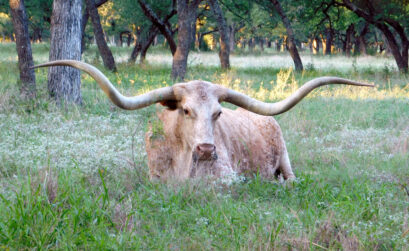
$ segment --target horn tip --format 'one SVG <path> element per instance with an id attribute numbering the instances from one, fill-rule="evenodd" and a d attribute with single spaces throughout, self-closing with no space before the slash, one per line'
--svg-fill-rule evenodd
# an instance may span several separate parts
<path id="1" fill-rule="evenodd" d="M 367 87 L 371 87 L 371 88 L 375 87 L 375 84 L 363 83 L 361 83 L 362 86 Z"/>

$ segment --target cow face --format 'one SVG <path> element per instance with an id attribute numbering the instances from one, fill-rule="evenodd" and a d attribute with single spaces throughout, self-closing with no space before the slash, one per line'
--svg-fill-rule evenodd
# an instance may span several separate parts
<path id="1" fill-rule="evenodd" d="M 192 152 L 192 157 L 193 161 L 204 160 L 213 160 L 217 159 L 216 149 L 214 137 L 214 130 L 215 124 L 221 115 L 222 111 L 217 90 L 213 84 L 200 81 L 194 81 L 184 84 L 176 84 L 173 88 L 178 101 L 163 103 L 172 110 L 177 109 L 178 114 L 177 125 L 178 134 L 180 136 L 184 149 Z"/>

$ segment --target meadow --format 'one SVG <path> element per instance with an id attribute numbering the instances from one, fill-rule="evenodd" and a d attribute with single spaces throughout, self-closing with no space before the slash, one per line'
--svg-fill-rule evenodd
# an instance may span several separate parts
<path id="1" fill-rule="evenodd" d="M 123 111 L 112 105 L 92 79 L 88 75 L 82 74 L 83 106 L 57 106 L 47 95 L 47 69 L 36 70 L 38 94 L 36 101 L 24 101 L 19 96 L 17 59 L 14 44 L 0 44 L 0 170 L 0 249 L 11 250 L 42 249 L 123 250 L 337 250 L 409 250 L 409 76 L 398 73 L 393 59 L 387 56 L 345 57 L 340 55 L 328 56 L 301 54 L 306 70 L 301 73 L 292 72 L 290 55 L 273 52 L 238 53 L 231 56 L 232 67 L 230 71 L 219 70 L 217 52 L 195 52 L 190 55 L 187 80 L 202 79 L 224 85 L 265 101 L 276 101 L 286 97 L 295 89 L 312 78 L 329 75 L 374 83 L 377 88 L 363 88 L 340 86 L 323 87 L 313 92 L 292 110 L 276 117 L 283 131 L 293 168 L 297 178 L 293 184 L 283 184 L 277 180 L 266 180 L 257 175 L 240 179 L 231 184 L 195 180 L 179 184 L 153 182 L 149 181 L 143 137 L 148 120 L 155 116 L 155 106 L 135 111 Z M 125 95 L 135 95 L 154 88 L 170 85 L 171 54 L 164 49 L 156 48 L 148 53 L 147 64 L 142 65 L 126 63 L 131 48 L 112 48 L 118 64 L 118 73 L 112 73 L 104 69 L 96 50 L 93 46 L 84 54 L 84 60 L 97 66 Z M 35 63 L 48 61 L 48 44 L 36 44 L 33 49 Z"/>

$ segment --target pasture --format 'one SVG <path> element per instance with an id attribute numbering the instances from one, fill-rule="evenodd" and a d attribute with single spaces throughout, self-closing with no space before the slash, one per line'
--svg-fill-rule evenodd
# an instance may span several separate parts
<path id="1" fill-rule="evenodd" d="M 189 57 L 187 80 L 201 79 L 221 84 L 266 101 L 277 101 L 289 95 L 293 90 L 312 78 L 329 75 L 376 83 L 376 89 L 339 86 L 320 87 L 289 112 L 276 117 L 283 131 L 292 164 L 297 180 L 292 184 L 282 184 L 278 181 L 265 180 L 258 176 L 237 179 L 232 184 L 196 180 L 180 184 L 165 184 L 149 181 L 143 140 L 147 122 L 155 116 L 155 106 L 136 111 L 123 111 L 113 106 L 93 80 L 88 75 L 82 74 L 83 106 L 56 106 L 49 98 L 47 92 L 47 69 L 36 70 L 38 97 L 34 103 L 19 99 L 17 58 L 14 44 L 1 44 L 0 52 L 0 249 L 42 249 L 131 250 L 137 248 L 147 250 L 270 250 L 274 249 L 319 250 L 409 250 L 409 77 L 397 73 L 393 58 L 378 56 L 358 57 L 328 56 L 301 54 L 306 70 L 300 74 L 289 69 L 292 63 L 290 55 L 271 52 L 250 54 L 242 53 L 231 56 L 232 70 L 226 72 L 219 70 L 217 53 L 192 53 Z M 171 54 L 164 49 L 156 48 L 148 54 L 146 65 L 131 65 L 126 62 L 132 48 L 112 48 L 119 65 L 117 74 L 104 70 L 95 48 L 90 48 L 84 56 L 86 62 L 97 65 L 124 94 L 133 95 L 155 88 L 170 85 Z M 48 44 L 33 46 L 33 54 L 36 64 L 48 61 Z"/>

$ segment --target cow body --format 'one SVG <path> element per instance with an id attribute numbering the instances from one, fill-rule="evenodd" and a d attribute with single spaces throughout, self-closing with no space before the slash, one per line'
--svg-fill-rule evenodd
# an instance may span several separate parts
<path id="1" fill-rule="evenodd" d="M 155 135 L 151 125 L 145 136 L 146 149 L 148 158 L 148 164 L 150 171 L 150 177 L 154 179 L 167 180 L 171 179 L 178 180 L 183 180 L 193 177 L 211 176 L 223 178 L 233 177 L 237 174 L 244 175 L 251 175 L 257 173 L 266 178 L 272 178 L 281 173 L 286 180 L 295 178 L 292 171 L 285 144 L 280 127 L 273 117 L 262 116 L 239 108 L 235 110 L 221 108 L 221 115 L 214 123 L 211 137 L 213 138 L 212 144 L 214 144 L 216 157 L 210 157 L 204 160 L 195 158 L 194 151 L 194 144 L 188 144 L 189 137 L 185 123 L 186 118 L 180 108 L 175 109 L 163 109 L 157 113 L 163 127 L 162 135 Z M 199 104 L 199 107 L 211 107 L 213 102 L 219 103 L 209 97 L 204 99 L 198 96 L 197 86 L 201 86 L 208 96 L 212 94 L 206 87 L 211 87 L 207 82 L 192 84 L 187 86 L 193 90 L 183 95 L 188 95 Z M 203 133 L 200 128 L 191 132 L 193 139 Z"/>

